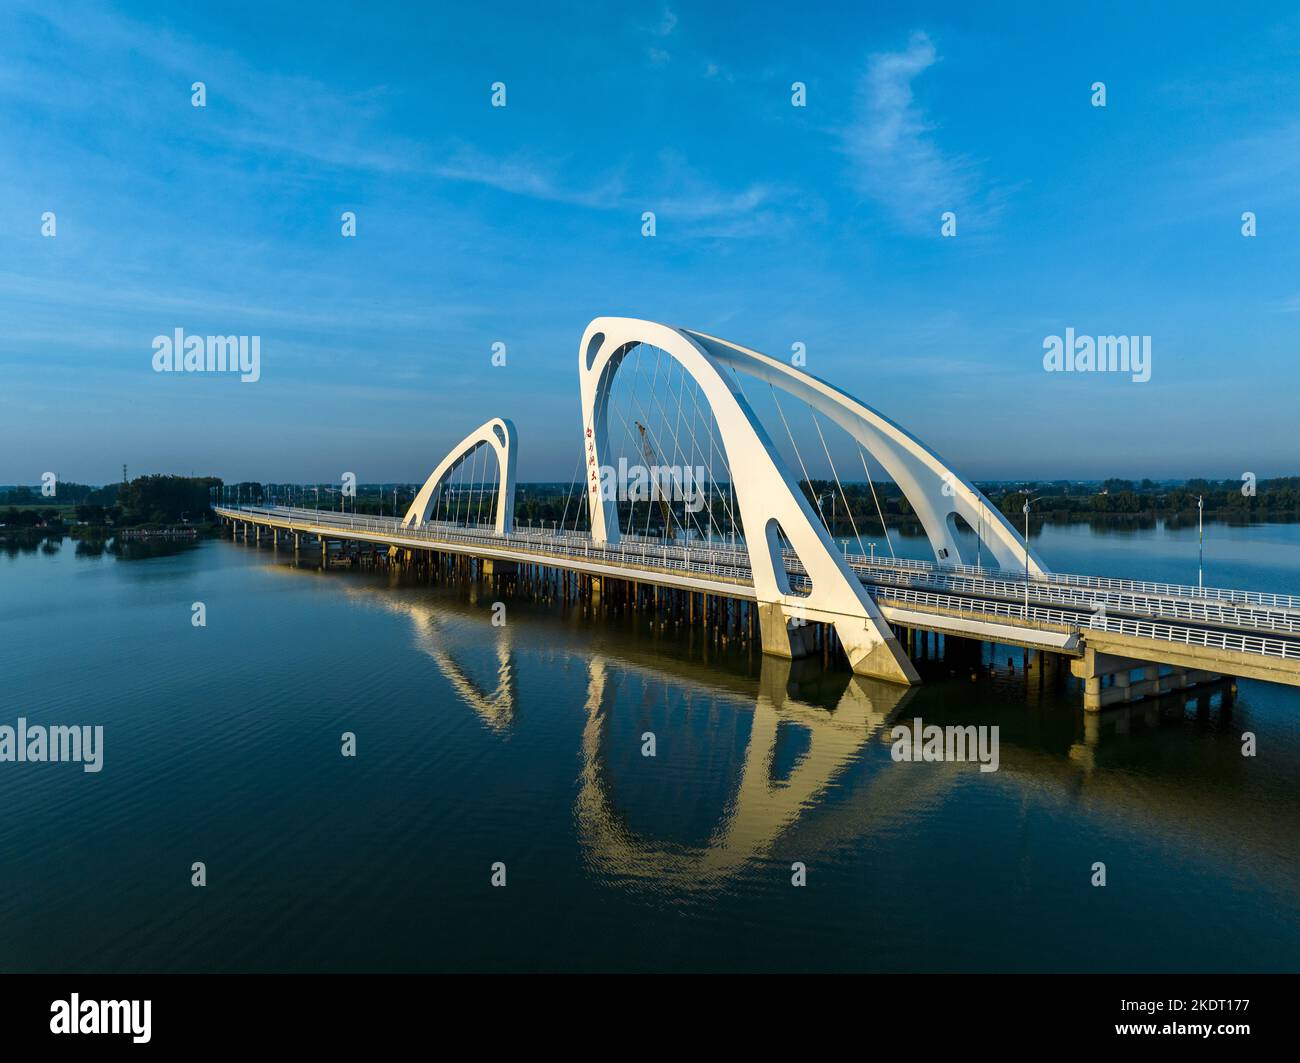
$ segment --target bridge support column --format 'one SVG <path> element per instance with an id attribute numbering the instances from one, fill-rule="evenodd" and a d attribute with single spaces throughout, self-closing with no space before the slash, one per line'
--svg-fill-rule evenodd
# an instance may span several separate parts
<path id="1" fill-rule="evenodd" d="M 793 659 L 807 656 L 813 652 L 813 642 L 811 628 L 799 618 L 788 617 L 782 603 L 758 603 L 759 621 L 763 652 L 778 657 Z"/>
<path id="2" fill-rule="evenodd" d="M 1127 703 L 1220 679 L 1216 673 L 1173 665 L 1167 674 L 1161 675 L 1159 665 L 1104 653 L 1088 648 L 1083 657 L 1071 661 L 1071 672 L 1084 680 L 1084 709 L 1088 712 L 1097 712 L 1111 705 Z M 1113 676 L 1112 685 L 1104 688 L 1103 681 L 1106 676 Z M 1133 680 L 1132 673 L 1141 669 L 1141 679 Z"/>
<path id="3" fill-rule="evenodd" d="M 831 631 L 839 642 L 855 674 L 910 684 L 920 683 L 920 677 L 893 633 L 883 624 L 884 634 L 866 617 L 860 619 L 844 616 L 815 616 L 811 619 L 791 615 L 782 602 L 760 603 L 756 607 L 763 653 L 794 660 L 818 652 L 814 620 L 826 625 L 826 647 L 831 645 Z"/>
<path id="4" fill-rule="evenodd" d="M 888 626 L 882 622 L 878 627 L 868 618 L 844 617 L 833 622 L 833 629 L 855 674 L 909 684 L 920 684 L 920 676 Z"/>

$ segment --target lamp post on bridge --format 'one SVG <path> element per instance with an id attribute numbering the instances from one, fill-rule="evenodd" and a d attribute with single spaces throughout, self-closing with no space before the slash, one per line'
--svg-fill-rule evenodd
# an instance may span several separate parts
<path id="1" fill-rule="evenodd" d="M 1203 591 L 1203 496 L 1198 496 L 1198 590 Z"/>
<path id="2" fill-rule="evenodd" d="M 1029 520 L 1032 503 L 1042 496 L 1031 496 L 1027 488 L 1023 493 L 1026 497 L 1022 509 L 1024 516 L 1024 548 L 1025 564 L 1024 577 L 1025 581 L 1024 588 L 1024 601 L 1025 619 L 1028 620 L 1029 612 Z"/>

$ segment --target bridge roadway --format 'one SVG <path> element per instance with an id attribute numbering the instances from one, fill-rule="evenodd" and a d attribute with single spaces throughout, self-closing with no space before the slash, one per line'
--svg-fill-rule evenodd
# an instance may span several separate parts
<path id="1" fill-rule="evenodd" d="M 1056 573 L 1026 581 L 1022 573 L 855 554 L 844 555 L 887 621 L 897 626 L 1048 651 L 1076 659 L 1074 674 L 1093 682 L 1103 676 L 1122 676 L 1123 691 L 1110 700 L 1128 700 L 1128 670 L 1163 664 L 1201 679 L 1220 673 L 1300 686 L 1300 596 Z M 435 522 L 404 528 L 400 519 L 294 507 L 219 506 L 215 511 L 230 521 L 327 539 L 357 541 L 402 549 L 443 551 L 485 559 L 547 566 L 597 577 L 632 581 L 751 601 L 756 597 L 746 548 L 724 542 L 676 544 L 626 534 L 617 544 L 594 544 L 586 533 L 520 528 L 499 536 L 490 525 L 470 526 Z M 788 553 L 785 564 L 793 588 L 805 581 L 798 558 Z M 1089 687 L 1099 705 L 1104 702 L 1099 683 Z M 1159 679 L 1147 672 L 1152 692 L 1159 690 Z"/>

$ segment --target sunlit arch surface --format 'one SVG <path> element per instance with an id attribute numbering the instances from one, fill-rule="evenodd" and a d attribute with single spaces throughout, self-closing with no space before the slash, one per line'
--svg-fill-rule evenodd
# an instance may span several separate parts
<path id="1" fill-rule="evenodd" d="M 489 447 L 497 459 L 500 477 L 494 528 L 497 535 L 509 534 L 513 528 L 517 437 L 513 422 L 503 418 L 493 418 L 477 428 L 452 449 L 428 478 L 416 496 L 403 519 L 403 526 L 425 524 L 436 507 L 447 480 L 479 447 Z"/>
<path id="2" fill-rule="evenodd" d="M 801 634 L 789 621 L 832 623 L 855 672 L 911 683 L 920 682 L 917 673 L 860 581 L 836 547 L 822 519 L 815 513 L 745 397 L 730 367 L 781 388 L 838 423 L 889 471 L 919 516 L 939 560 L 961 560 L 954 522 L 956 515 L 984 530 L 1000 566 L 1016 563 L 1018 538 L 1009 524 L 985 498 L 920 442 L 880 414 L 815 377 L 759 353 L 705 335 L 638 319 L 603 317 L 590 322 L 583 336 L 578 355 L 586 464 L 585 480 L 592 538 L 597 543 L 617 543 L 620 533 L 617 503 L 601 494 L 602 456 L 611 455 L 609 412 L 613 380 L 625 357 L 643 343 L 669 355 L 694 379 L 713 415 L 729 469 L 755 587 L 765 653 L 794 654 Z M 783 540 L 795 551 L 811 583 L 811 592 L 792 593 L 781 552 Z M 1042 575 L 1043 566 L 1032 553 L 1028 557 L 1031 574 Z"/>
<path id="3" fill-rule="evenodd" d="M 792 365 L 756 351 L 707 334 L 629 318 L 597 318 L 586 328 L 579 355 L 584 427 L 592 429 L 598 455 L 608 451 L 608 404 L 614 376 L 623 358 L 642 343 L 665 351 L 693 376 L 712 403 L 715 395 L 705 381 L 716 376 L 727 391 L 725 406 L 730 401 L 780 462 L 762 425 L 723 369 L 732 368 L 792 395 L 840 426 L 885 468 L 909 502 L 925 530 L 938 562 L 961 561 L 962 551 L 952 519 L 959 516 L 973 529 L 977 529 L 1001 568 L 1017 571 L 1025 565 L 1025 548 L 1022 536 L 987 498 L 917 438 L 878 411 L 844 391 Z M 600 506 L 587 478 L 593 533 L 597 540 L 617 541 L 620 532 L 616 507 L 607 502 Z M 1042 577 L 1048 570 L 1032 549 L 1028 553 L 1030 576 Z M 732 443 L 747 441 L 734 428 L 722 439 L 733 462 Z M 746 525 L 746 540 L 754 544 L 762 537 Z M 714 407 L 721 431 L 725 411 Z M 733 480 L 742 480 L 733 465 Z"/>

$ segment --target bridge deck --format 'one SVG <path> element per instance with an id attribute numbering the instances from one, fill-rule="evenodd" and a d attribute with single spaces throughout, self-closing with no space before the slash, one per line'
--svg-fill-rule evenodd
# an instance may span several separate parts
<path id="1" fill-rule="evenodd" d="M 1056 573 L 1026 581 L 1022 574 L 901 559 L 848 555 L 848 561 L 887 620 L 905 626 L 1082 656 L 1087 648 L 1148 661 L 1300 685 L 1300 597 Z M 222 507 L 216 511 L 224 517 L 319 537 L 354 540 L 407 549 L 446 551 L 489 559 L 549 566 L 593 575 L 753 600 L 756 594 L 744 544 L 691 542 L 679 545 L 627 535 L 615 545 L 596 544 L 584 533 L 521 529 L 499 536 L 490 527 L 433 523 L 405 528 L 399 519 L 288 507 Z M 798 559 L 788 554 L 786 564 L 793 586 L 805 579 Z"/>

